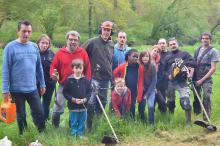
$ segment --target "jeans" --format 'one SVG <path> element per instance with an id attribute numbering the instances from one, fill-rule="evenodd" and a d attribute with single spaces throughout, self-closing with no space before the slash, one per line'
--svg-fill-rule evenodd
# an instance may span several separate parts
<path id="1" fill-rule="evenodd" d="M 177 90 L 179 94 L 180 101 L 186 101 L 186 105 L 187 107 L 191 107 L 190 102 L 190 90 L 186 83 L 187 82 L 181 83 L 179 83 L 170 81 L 168 82 L 167 97 L 167 103 L 169 111 L 172 113 L 174 112 L 175 104 L 175 97 L 176 99 L 175 91 Z M 181 107 L 185 110 L 183 106 L 182 105 L 181 103 Z"/>
<path id="2" fill-rule="evenodd" d="M 50 84 L 46 85 L 46 91 L 44 95 L 42 97 L 42 103 L 44 111 L 44 116 L 45 120 L 48 120 L 49 118 L 50 109 L 50 105 L 53 93 L 56 86 L 55 82 L 54 84 Z M 40 89 L 38 86 L 38 90 Z"/>
<path id="3" fill-rule="evenodd" d="M 107 93 L 109 86 L 109 82 L 110 84 L 109 80 L 100 80 L 92 79 L 92 81 L 91 81 L 93 85 L 94 85 L 98 88 L 98 95 L 103 106 L 105 109 L 105 107 L 107 103 Z M 88 102 L 88 107 L 90 111 L 94 111 L 98 114 L 102 113 L 102 110 L 96 96 L 97 94 L 95 91 L 93 91 L 90 98 Z"/>
<path id="4" fill-rule="evenodd" d="M 44 130 L 45 128 L 45 123 L 44 116 L 43 107 L 40 100 L 39 95 L 37 90 L 34 91 L 29 93 L 20 93 L 22 92 L 16 93 L 12 92 L 11 94 L 13 99 L 15 100 L 16 106 L 17 122 L 19 130 L 19 134 L 23 134 L 24 128 L 28 127 L 27 126 L 26 117 L 25 104 L 26 99 L 31 109 L 33 117 L 34 124 L 36 125 L 39 131 L 40 132 Z"/>
<path id="5" fill-rule="evenodd" d="M 134 94 L 133 96 L 131 92 L 131 103 L 130 112 L 131 118 L 135 118 L 135 114 L 136 100 L 136 96 L 138 95 Z"/>
<path id="6" fill-rule="evenodd" d="M 70 123 L 71 131 L 71 135 L 76 136 L 82 136 L 84 134 L 85 124 L 87 117 L 87 111 L 76 112 L 70 111 L 70 121 L 69 119 Z"/>
<path id="7" fill-rule="evenodd" d="M 210 80 L 208 80 L 203 83 L 202 84 L 202 85 L 198 87 L 196 85 L 195 87 L 203 103 L 204 108 L 205 108 L 208 115 L 210 118 L 211 112 L 211 102 L 212 86 L 212 81 Z M 194 91 L 194 101 L 193 103 L 194 113 L 198 114 L 201 113 L 201 108 L 198 98 L 195 93 Z M 206 121 L 205 117 L 204 118 Z"/>
<path id="8" fill-rule="evenodd" d="M 155 101 L 155 90 L 151 92 L 149 96 L 150 97 L 147 97 L 148 110 L 148 114 L 149 122 L 150 124 L 154 124 L 154 109 L 155 103 L 154 105 Z M 145 116 L 144 115 L 146 103 L 146 99 L 141 99 L 143 100 L 139 103 L 138 108 L 138 110 L 142 120 L 145 120 Z"/>
<path id="9" fill-rule="evenodd" d="M 56 98 L 56 102 L 54 104 L 52 114 L 52 123 L 55 127 L 59 127 L 60 121 L 60 115 L 64 113 L 64 108 L 66 99 L 64 98 L 63 93 L 63 85 L 59 85 L 57 92 L 57 97 L 54 98 Z"/>
<path id="10" fill-rule="evenodd" d="M 88 115 L 87 126 L 90 132 L 91 128 L 92 130 L 92 126 L 93 120 L 94 112 L 98 115 L 102 114 L 102 110 L 96 96 L 98 92 L 98 96 L 104 108 L 105 108 L 107 101 L 107 93 L 109 86 L 110 81 L 108 80 L 100 80 L 92 79 L 91 82 L 95 89 L 93 89 L 90 99 L 88 101 Z M 101 88 L 103 89 L 100 89 Z"/>
<path id="11" fill-rule="evenodd" d="M 161 84 L 162 85 L 158 85 L 157 88 L 157 92 L 155 96 L 155 102 L 159 103 L 158 104 L 158 108 L 161 113 L 166 113 L 167 109 L 166 100 L 166 95 L 167 85 Z"/>

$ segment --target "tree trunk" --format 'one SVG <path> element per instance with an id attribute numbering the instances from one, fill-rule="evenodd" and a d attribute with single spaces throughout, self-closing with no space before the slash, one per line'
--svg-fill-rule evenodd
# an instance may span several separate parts
<path id="1" fill-rule="evenodd" d="M 89 38 L 93 37 L 92 36 L 92 14 L 93 4 L 92 0 L 88 0 L 89 4 L 88 14 L 89 18 L 88 23 L 89 34 Z"/>
<path id="2" fill-rule="evenodd" d="M 117 0 L 114 0 L 114 8 L 117 8 L 118 6 Z"/>
<path id="3" fill-rule="evenodd" d="M 136 11 L 135 0 L 130 0 L 130 4 L 133 11 Z"/>

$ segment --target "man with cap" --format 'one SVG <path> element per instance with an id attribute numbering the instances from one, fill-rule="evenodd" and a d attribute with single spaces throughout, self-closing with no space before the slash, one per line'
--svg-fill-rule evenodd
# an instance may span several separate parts
<path id="1" fill-rule="evenodd" d="M 112 33 L 113 23 L 110 21 L 106 21 L 101 24 L 100 31 L 99 30 L 100 35 L 97 37 L 90 39 L 81 46 L 85 48 L 89 56 L 92 68 L 92 84 L 96 87 L 98 87 L 98 94 L 100 98 L 102 104 L 105 109 L 107 102 L 107 89 L 112 78 L 112 60 L 114 49 L 114 44 L 111 38 Z M 88 116 L 87 125 L 90 131 L 92 127 L 92 121 L 94 113 L 94 112 L 97 114 L 101 114 L 102 112 L 101 108 L 97 100 L 96 96 L 97 92 L 93 92 L 89 101 L 88 102 Z"/>

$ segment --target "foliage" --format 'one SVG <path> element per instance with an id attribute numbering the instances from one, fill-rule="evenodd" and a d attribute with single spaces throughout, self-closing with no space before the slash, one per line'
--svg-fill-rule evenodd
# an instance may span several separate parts
<path id="1" fill-rule="evenodd" d="M 56 35 L 64 34 L 69 30 L 76 30 L 82 33 L 87 33 L 87 39 L 97 34 L 100 23 L 105 20 L 112 20 L 115 24 L 114 31 L 123 30 L 127 32 L 128 36 L 128 41 L 137 45 L 144 44 L 154 44 L 161 37 L 167 38 L 172 37 L 177 37 L 182 43 L 193 44 L 198 41 L 198 37 L 201 32 L 208 31 L 212 32 L 214 35 L 218 35 L 220 22 L 220 1 L 216 0 L 204 0 L 200 1 L 194 0 L 190 1 L 186 0 L 154 0 L 156 1 L 148 0 L 82 0 L 78 1 L 66 0 L 15 0 L 17 1 L 9 0 L 0 0 L 0 31 L 3 32 L 3 41 L 7 42 L 13 38 L 14 33 L 4 28 L 5 24 L 17 22 L 22 19 L 29 19 L 33 24 L 35 32 L 46 33 L 52 38 L 56 38 Z M 67 30 L 60 29 L 65 27 Z M 218 42 L 216 38 L 214 41 Z"/>

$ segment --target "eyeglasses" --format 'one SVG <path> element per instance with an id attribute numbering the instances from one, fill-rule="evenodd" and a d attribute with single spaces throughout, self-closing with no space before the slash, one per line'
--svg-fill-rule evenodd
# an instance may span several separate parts
<path id="1" fill-rule="evenodd" d="M 125 39 L 127 37 L 123 36 L 118 37 L 121 38 Z"/>

